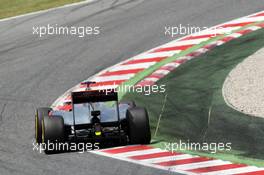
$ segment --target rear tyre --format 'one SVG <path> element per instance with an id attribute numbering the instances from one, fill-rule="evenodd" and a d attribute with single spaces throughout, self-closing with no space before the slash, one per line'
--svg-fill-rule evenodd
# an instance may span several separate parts
<path id="1" fill-rule="evenodd" d="M 42 120 L 42 143 L 44 143 L 45 147 L 45 152 L 46 154 L 55 153 L 60 151 L 59 144 L 59 143 L 63 143 L 65 139 L 64 134 L 64 121 L 62 116 L 49 116 L 51 117 L 45 116 Z"/>
<path id="2" fill-rule="evenodd" d="M 145 108 L 139 107 L 135 107 L 127 110 L 127 114 L 126 114 L 128 125 L 128 131 L 127 129 L 130 144 L 149 144 L 151 139 L 151 135 L 149 123 L 149 119 L 148 114 Z"/>
<path id="3" fill-rule="evenodd" d="M 48 116 L 50 111 L 53 109 L 50 108 L 39 108 L 36 110 L 35 119 L 35 137 L 36 143 L 40 144 L 42 140 L 41 135 L 42 137 L 42 120 L 44 116 Z"/>

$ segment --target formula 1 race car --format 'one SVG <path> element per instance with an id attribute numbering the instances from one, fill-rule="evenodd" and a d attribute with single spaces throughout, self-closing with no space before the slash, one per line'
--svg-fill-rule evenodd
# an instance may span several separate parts
<path id="1" fill-rule="evenodd" d="M 88 91 L 74 92 L 71 93 L 71 110 L 66 111 L 60 110 L 54 110 L 50 108 L 39 108 L 36 110 L 35 123 L 35 137 L 38 144 L 43 144 L 59 142 L 60 143 L 78 142 L 103 143 L 109 142 L 122 144 L 150 144 L 151 137 L 148 114 L 145 108 L 136 106 L 134 102 L 118 102 L 118 93 L 112 90 L 86 90 Z"/>

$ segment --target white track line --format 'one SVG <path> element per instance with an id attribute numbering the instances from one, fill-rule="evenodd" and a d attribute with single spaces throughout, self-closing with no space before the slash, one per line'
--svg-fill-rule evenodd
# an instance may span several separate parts
<path id="1" fill-rule="evenodd" d="M 160 53 L 162 52 L 151 53 L 147 53 L 141 54 L 133 58 L 132 60 L 145 59 L 159 57 L 170 57 L 180 52 L 182 52 L 178 50 L 176 51 L 170 51 L 164 52 Z"/>
<path id="2" fill-rule="evenodd" d="M 137 151 L 133 151 L 122 153 L 115 154 L 115 156 L 122 157 L 128 157 L 133 156 L 144 155 L 154 153 L 159 153 L 163 151 L 159 148 L 152 148 L 154 149 L 141 150 Z"/>
<path id="3" fill-rule="evenodd" d="M 153 73 L 166 75 L 171 72 L 167 70 L 162 70 L 160 69 L 156 71 Z"/>
<path id="4" fill-rule="evenodd" d="M 113 81 L 118 80 L 127 80 L 133 77 L 135 74 L 123 74 L 125 75 L 107 76 L 101 76 L 95 77 L 92 79 L 90 80 L 97 82 Z"/>
<path id="5" fill-rule="evenodd" d="M 188 154 L 179 154 L 181 155 L 168 156 L 164 157 L 160 157 L 156 158 L 146 159 L 142 160 L 142 162 L 149 163 L 158 163 L 165 162 L 169 161 L 182 160 L 186 159 L 199 157 L 200 156 L 196 156 Z"/>
<path id="6" fill-rule="evenodd" d="M 149 77 L 144 80 L 146 81 L 150 81 L 155 82 L 159 80 L 159 78 Z"/>
<path id="7" fill-rule="evenodd" d="M 146 63 L 133 64 L 129 65 L 119 65 L 115 67 L 112 68 L 111 71 L 116 71 L 127 70 L 136 69 L 143 68 L 145 69 L 157 63 L 155 62 L 148 62 Z"/>
<path id="8" fill-rule="evenodd" d="M 171 170 L 176 170 L 180 169 L 183 170 L 190 170 L 198 168 L 203 168 L 208 167 L 221 165 L 225 165 L 232 164 L 231 162 L 219 160 L 209 160 L 211 161 L 206 161 L 193 163 L 185 164 L 181 165 L 171 166 Z"/>
<path id="9" fill-rule="evenodd" d="M 181 64 L 174 62 L 169 62 L 171 63 L 167 63 L 166 66 L 173 67 L 177 67 Z"/>
<path id="10" fill-rule="evenodd" d="M 86 0 L 84 1 L 78 2 L 64 5 L 62 6 L 51 8 L 50 9 L 42 10 L 34 12 L 24 14 L 16 16 L 0 19 L 0 22 L 3 22 L 16 19 L 29 16 L 35 15 L 43 13 L 45 13 L 61 9 L 75 6 L 85 4 L 91 3 L 97 0 Z"/>

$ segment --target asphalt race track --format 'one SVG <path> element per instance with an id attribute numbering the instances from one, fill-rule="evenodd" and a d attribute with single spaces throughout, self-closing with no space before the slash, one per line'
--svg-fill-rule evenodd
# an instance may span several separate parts
<path id="1" fill-rule="evenodd" d="M 70 153 L 51 155 L 40 154 L 33 150 L 34 126 L 34 116 L 35 108 L 41 106 L 49 106 L 59 96 L 74 85 L 105 68 L 139 53 L 174 39 L 164 35 L 165 26 L 191 25 L 195 26 L 208 27 L 239 17 L 251 14 L 264 9 L 264 0 L 147 0 L 99 0 L 93 3 L 66 8 L 7 21 L 0 22 L 0 175 L 18 174 L 23 175 L 49 174 L 121 175 L 135 175 L 166 174 L 162 171 L 88 153 Z M 64 26 L 99 26 L 101 34 L 81 38 L 74 36 L 46 36 L 41 38 L 33 34 L 32 26 L 39 26 L 48 24 L 56 24 Z"/>

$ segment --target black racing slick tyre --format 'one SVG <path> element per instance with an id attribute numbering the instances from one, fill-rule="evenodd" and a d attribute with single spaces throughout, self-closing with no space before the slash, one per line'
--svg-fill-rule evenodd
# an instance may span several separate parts
<path id="1" fill-rule="evenodd" d="M 45 148 L 45 152 L 46 154 L 58 152 L 60 151 L 58 145 L 60 144 L 58 143 L 63 143 L 65 139 L 64 130 L 64 121 L 62 116 L 45 116 L 42 120 L 42 143 L 44 144 Z"/>
<path id="2" fill-rule="evenodd" d="M 149 144 L 151 140 L 151 135 L 149 123 L 149 119 L 148 114 L 145 108 L 139 107 L 135 107 L 127 110 L 127 114 L 126 114 L 128 125 L 128 131 L 129 143 L 132 144 Z"/>
<path id="3" fill-rule="evenodd" d="M 44 116 L 48 116 L 50 111 L 53 109 L 49 108 L 45 107 L 46 108 L 39 108 L 36 110 L 35 119 L 35 137 L 36 143 L 40 144 L 42 141 L 42 120 Z"/>

